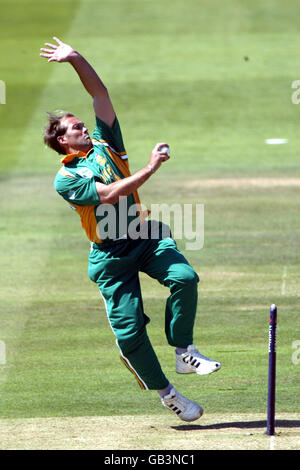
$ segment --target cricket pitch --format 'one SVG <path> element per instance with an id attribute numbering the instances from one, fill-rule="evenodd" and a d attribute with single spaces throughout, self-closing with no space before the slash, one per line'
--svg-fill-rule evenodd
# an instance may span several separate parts
<path id="1" fill-rule="evenodd" d="M 87 417 L 36 418 L 20 419 L 0 419 L 0 449 L 5 450 L 175 450 L 294 450 L 300 449 L 300 414 L 286 413 L 276 417 L 276 435 L 272 437 L 265 435 L 266 423 L 266 416 L 262 414 L 212 414 L 202 417 L 199 421 L 188 424 L 180 421 L 171 415 L 151 416 L 119 416 Z"/>

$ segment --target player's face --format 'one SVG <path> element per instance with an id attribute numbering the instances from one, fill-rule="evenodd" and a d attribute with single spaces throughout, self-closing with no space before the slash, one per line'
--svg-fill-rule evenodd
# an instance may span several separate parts
<path id="1" fill-rule="evenodd" d="M 67 127 L 64 137 L 69 148 L 75 150 L 79 150 L 85 152 L 89 150 L 92 146 L 92 142 L 90 137 L 88 131 L 83 122 L 74 116 L 68 117 L 64 120 L 64 123 Z"/>

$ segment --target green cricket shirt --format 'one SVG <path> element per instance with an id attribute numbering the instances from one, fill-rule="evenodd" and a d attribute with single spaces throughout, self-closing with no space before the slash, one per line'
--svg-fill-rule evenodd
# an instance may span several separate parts
<path id="1" fill-rule="evenodd" d="M 101 243 L 126 236 L 129 224 L 142 221 L 143 216 L 140 210 L 140 200 L 137 192 L 132 193 L 115 204 L 101 204 L 96 189 L 96 182 L 110 184 L 130 175 L 127 155 L 125 150 L 120 126 L 117 117 L 112 128 L 96 117 L 96 126 L 92 136 L 93 148 L 86 154 L 79 151 L 75 153 L 66 155 L 61 161 L 63 165 L 56 175 L 54 186 L 56 190 L 80 216 L 82 225 L 90 242 Z"/>

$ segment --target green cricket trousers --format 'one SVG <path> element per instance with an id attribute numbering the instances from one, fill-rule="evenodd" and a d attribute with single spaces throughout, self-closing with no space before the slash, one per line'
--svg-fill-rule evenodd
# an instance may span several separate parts
<path id="1" fill-rule="evenodd" d="M 199 280 L 198 276 L 182 254 L 177 248 L 175 241 L 171 238 L 161 238 L 159 239 L 127 239 L 107 242 L 100 245 L 93 244 L 89 258 L 89 276 L 91 280 L 97 283 L 105 303 L 108 319 L 112 329 L 115 334 L 123 363 L 134 375 L 142 389 L 158 390 L 166 387 L 169 382 L 165 376 L 147 334 L 146 325 L 150 320 L 144 313 L 139 277 L 139 272 L 143 272 L 156 279 L 170 290 L 170 295 L 167 299 L 165 311 L 165 332 L 168 342 L 171 346 L 184 348 L 193 343 L 193 329 L 196 312 L 198 295 L 197 284 Z"/>

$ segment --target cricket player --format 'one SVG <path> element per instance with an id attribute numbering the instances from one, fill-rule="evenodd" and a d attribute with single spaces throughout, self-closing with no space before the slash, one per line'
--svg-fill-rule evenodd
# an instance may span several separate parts
<path id="1" fill-rule="evenodd" d="M 193 329 L 197 306 L 197 294 L 198 276 L 180 251 L 171 236 L 163 235 L 163 225 L 157 221 L 156 237 L 152 236 L 152 222 L 146 219 L 147 214 L 143 213 L 137 190 L 169 159 L 168 144 L 164 142 L 156 144 L 150 156 L 149 162 L 138 171 L 131 175 L 120 128 L 108 91 L 95 71 L 82 55 L 65 43 L 54 37 L 54 43 L 46 43 L 39 54 L 50 62 L 68 62 L 77 73 L 84 87 L 92 98 L 95 117 L 95 128 L 91 137 L 83 121 L 70 113 L 49 114 L 49 121 L 44 131 L 44 142 L 61 155 L 62 166 L 56 176 L 54 184 L 56 190 L 80 217 L 82 226 L 91 244 L 89 259 L 89 276 L 98 286 L 104 301 L 109 322 L 115 335 L 122 362 L 134 375 L 142 390 L 157 390 L 161 398 L 162 404 L 185 421 L 194 421 L 202 415 L 203 407 L 181 395 L 168 380 L 163 371 L 147 334 L 146 325 L 150 321 L 144 312 L 138 272 L 146 273 L 171 290 L 165 307 L 165 332 L 168 343 L 175 348 L 175 372 L 182 374 L 209 374 L 221 368 L 220 363 L 201 355 L 193 343 Z"/>

